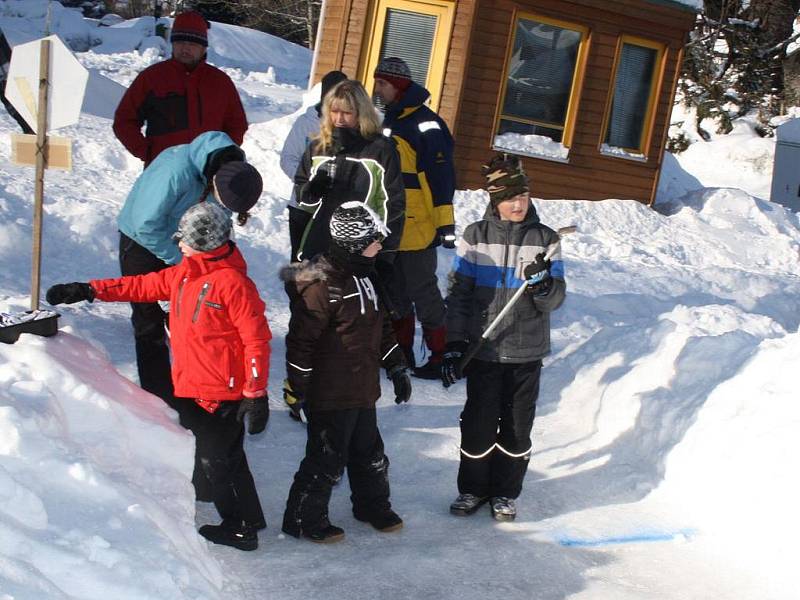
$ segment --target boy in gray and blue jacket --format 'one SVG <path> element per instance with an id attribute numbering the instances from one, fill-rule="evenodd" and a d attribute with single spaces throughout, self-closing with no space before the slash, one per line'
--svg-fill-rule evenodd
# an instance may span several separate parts
<path id="1" fill-rule="evenodd" d="M 560 238 L 556 232 L 541 223 L 529 196 L 528 182 L 517 157 L 500 153 L 483 167 L 490 199 L 484 218 L 467 226 L 458 246 L 447 297 L 447 346 L 442 367 L 442 381 L 446 388 L 465 375 L 467 379 L 467 400 L 461 416 L 461 452 L 458 479 L 459 496 L 449 508 L 454 515 L 471 515 L 489 500 L 493 517 L 498 520 L 513 520 L 516 516 L 515 499 L 519 496 L 532 449 L 530 438 L 538 395 L 542 358 L 550 352 L 550 313 L 562 304 L 566 293 L 563 262 L 557 247 Z M 482 333 L 497 316 L 521 286 L 527 286 L 524 295 L 504 317 L 462 374 L 461 363 L 470 346 L 479 342 Z M 545 258 L 549 250 L 553 251 L 549 260 Z"/>

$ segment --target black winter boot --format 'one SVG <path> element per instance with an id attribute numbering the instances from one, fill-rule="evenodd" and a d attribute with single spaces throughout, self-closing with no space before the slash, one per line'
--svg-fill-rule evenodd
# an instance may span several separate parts
<path id="1" fill-rule="evenodd" d="M 326 521 L 324 524 L 317 529 L 312 531 L 303 531 L 302 536 L 311 541 L 317 543 L 334 543 L 343 540 L 345 536 L 344 530 L 338 527 L 333 525 Z"/>
<path id="2" fill-rule="evenodd" d="M 442 368 L 442 355 L 432 355 L 427 363 L 420 367 L 412 368 L 412 375 L 417 378 L 429 380 L 440 380 L 442 376 L 441 374 Z"/>
<path id="3" fill-rule="evenodd" d="M 307 530 L 301 527 L 297 522 L 285 518 L 282 529 L 283 533 L 299 539 L 301 537 L 317 543 L 334 543 L 344 539 L 344 530 L 331 524 L 326 517 L 318 526 Z"/>
<path id="4" fill-rule="evenodd" d="M 257 549 L 258 545 L 258 539 L 255 527 L 240 521 L 223 520 L 219 525 L 205 525 L 199 528 L 199 534 L 213 543 L 233 547 L 245 551 L 251 551 Z"/>
<path id="5" fill-rule="evenodd" d="M 363 514 L 354 512 L 354 516 L 357 520 L 368 523 L 377 530 L 383 532 L 391 532 L 400 530 L 403 526 L 403 520 L 392 509 L 388 508 L 378 513 L 372 514 Z"/>
<path id="6" fill-rule="evenodd" d="M 471 515 L 474 513 L 490 499 L 487 497 L 480 497 L 469 493 L 459 494 L 459 495 L 450 506 L 450 513 L 457 516 L 466 516 Z"/>

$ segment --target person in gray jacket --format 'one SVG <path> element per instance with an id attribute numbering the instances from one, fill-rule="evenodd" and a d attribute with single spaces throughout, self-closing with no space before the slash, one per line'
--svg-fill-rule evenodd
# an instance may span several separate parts
<path id="1" fill-rule="evenodd" d="M 529 196 L 528 182 L 517 156 L 499 154 L 483 167 L 490 199 L 484 218 L 467 226 L 457 248 L 447 299 L 447 344 L 442 366 L 442 382 L 447 388 L 462 377 L 461 363 L 471 344 L 477 344 L 487 326 L 492 323 L 520 286 L 526 286 L 525 293 L 500 322 L 466 367 L 467 399 L 461 418 L 461 441 L 458 480 L 459 495 L 450 507 L 451 513 L 461 516 L 471 515 L 489 500 L 493 518 L 504 522 L 516 518 L 515 499 L 520 495 L 532 448 L 530 437 L 534 419 L 543 357 L 550 352 L 550 313 L 562 304 L 566 291 L 563 263 L 558 249 L 559 237 L 555 231 L 541 223 Z"/>
<path id="2" fill-rule="evenodd" d="M 347 79 L 347 75 L 340 71 L 329 71 L 322 79 L 320 86 L 320 102 L 310 107 L 296 119 L 285 140 L 280 155 L 280 166 L 282 170 L 290 180 L 294 181 L 294 177 L 301 163 L 307 147 L 311 140 L 320 134 L 320 120 L 322 112 L 322 105 L 328 92 L 339 83 Z M 291 260 L 295 260 L 296 253 L 298 249 L 295 242 L 301 238 L 307 221 L 303 212 L 298 207 L 298 202 L 293 189 L 287 208 L 289 213 L 290 240 L 294 243 L 291 253 Z"/>

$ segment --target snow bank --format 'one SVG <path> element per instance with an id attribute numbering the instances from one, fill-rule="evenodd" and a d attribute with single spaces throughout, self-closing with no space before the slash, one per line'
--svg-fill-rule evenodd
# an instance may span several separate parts
<path id="1" fill-rule="evenodd" d="M 50 340 L 24 335 L 14 346 L 0 345 L 0 554 L 0 586 L 6 597 L 97 598 L 216 598 L 223 578 L 218 564 L 210 559 L 195 530 L 192 482 L 194 439 L 175 422 L 174 414 L 162 402 L 118 375 L 104 354 L 81 340 L 67 328 Z"/>
<path id="2" fill-rule="evenodd" d="M 80 10 L 66 8 L 58 2 L 51 2 L 47 0 L 4 0 L 0 5 L 0 24 L 9 42 L 13 46 L 43 37 L 46 31 L 58 35 L 73 51 L 84 51 L 100 41 L 96 35 L 97 27 L 82 18 Z"/>
<path id="3" fill-rule="evenodd" d="M 766 200 L 770 197 L 775 138 L 760 137 L 755 130 L 755 118 L 751 116 L 734 120 L 732 132 L 724 135 L 716 133 L 716 124 L 709 120 L 704 120 L 702 126 L 710 133 L 711 141 L 707 142 L 703 141 L 694 129 L 694 112 L 679 105 L 674 108 L 671 120 L 672 124 L 681 123 L 680 128 L 676 125 L 671 128 L 671 135 L 675 134 L 678 130 L 682 131 L 692 143 L 685 151 L 675 156 L 682 169 L 698 180 L 705 187 L 733 187 L 744 190 L 754 196 Z"/>
<path id="4" fill-rule="evenodd" d="M 794 435 L 800 425 L 800 407 L 796 400 L 797 383 L 795 375 L 800 359 L 800 335 L 792 333 L 780 338 L 760 341 L 745 330 L 738 334 L 743 347 L 737 362 L 725 361 L 728 369 L 737 363 L 741 365 L 732 376 L 713 389 L 707 396 L 683 442 L 669 455 L 663 486 L 658 497 L 675 504 L 689 522 L 701 524 L 704 536 L 713 540 L 714 550 L 744 572 L 749 572 L 760 582 L 763 597 L 789 597 L 789 590 L 796 585 L 795 542 L 800 536 L 800 520 L 791 516 L 800 502 L 800 492 L 794 468 L 788 468 L 798 454 L 798 444 Z"/>

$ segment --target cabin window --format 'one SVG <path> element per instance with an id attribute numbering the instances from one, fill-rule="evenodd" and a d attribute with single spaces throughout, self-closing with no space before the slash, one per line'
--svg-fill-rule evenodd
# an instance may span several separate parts
<path id="1" fill-rule="evenodd" d="M 566 159 L 572 136 L 585 61 L 588 50 L 588 29 L 582 26 L 519 12 L 514 18 L 513 35 L 506 60 L 500 103 L 496 122 L 494 147 L 546 158 Z"/>
<path id="2" fill-rule="evenodd" d="M 646 152 L 650 143 L 656 106 L 658 98 L 663 71 L 664 46 L 656 42 L 631 37 L 623 36 L 618 44 L 606 117 L 601 149 L 604 153 L 646 159 Z"/>
<path id="3" fill-rule="evenodd" d="M 431 94 L 429 104 L 434 110 L 438 108 L 443 81 L 455 6 L 453 0 L 377 0 L 367 26 L 358 77 L 371 95 L 374 88 L 373 71 L 382 58 L 393 56 L 403 59 L 408 65 L 414 81 L 428 89 Z"/>
<path id="4" fill-rule="evenodd" d="M 401 56 L 409 67 L 414 81 L 425 82 L 427 78 L 436 29 L 437 21 L 436 15 L 426 14 L 389 8 L 387 12 L 383 38 L 379 57 L 379 61 L 386 57 Z"/>

